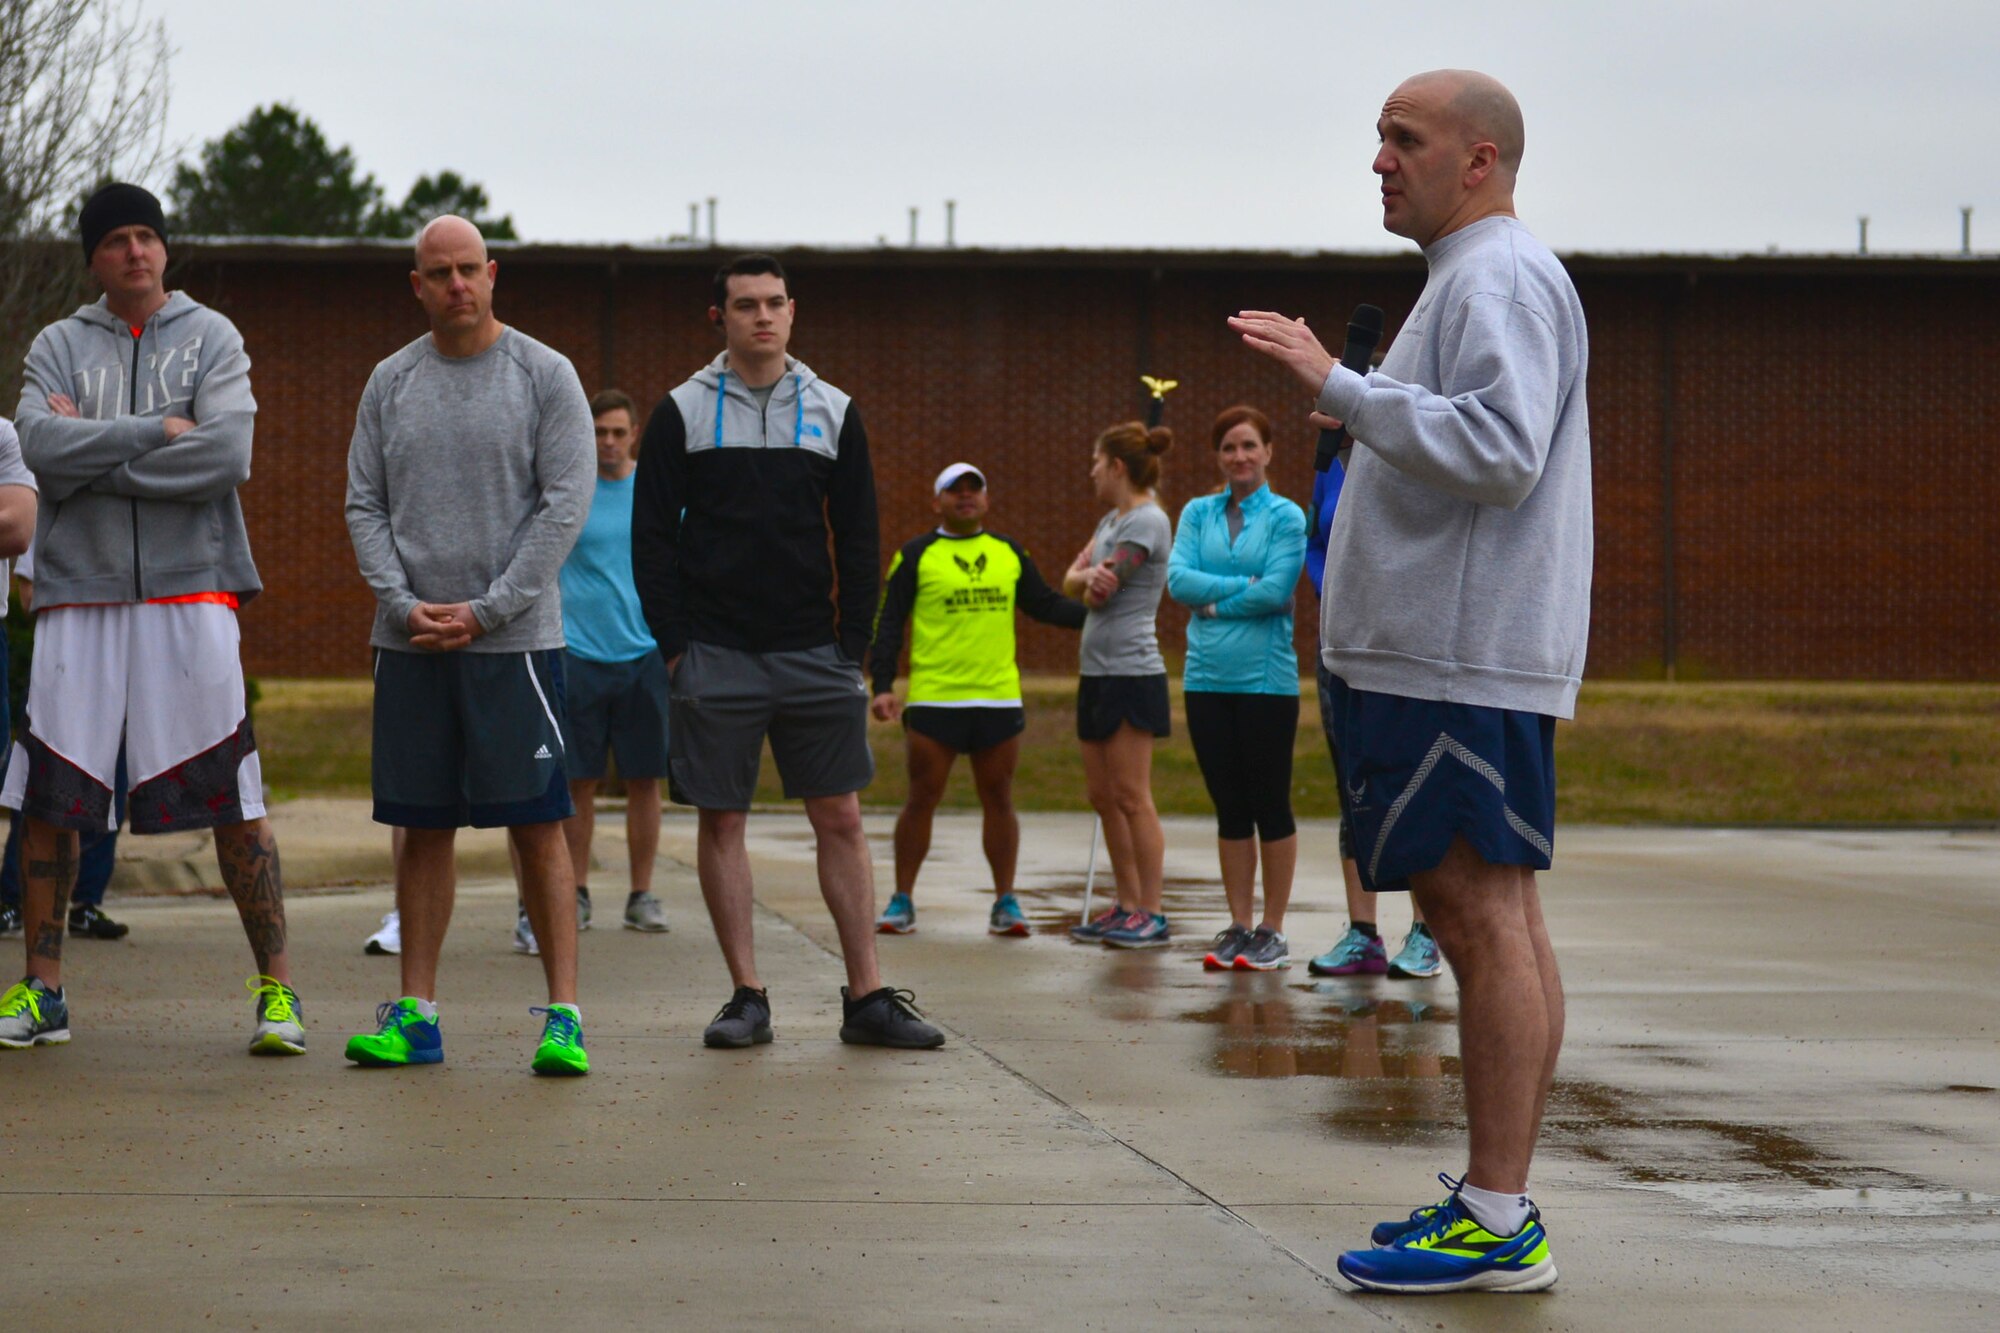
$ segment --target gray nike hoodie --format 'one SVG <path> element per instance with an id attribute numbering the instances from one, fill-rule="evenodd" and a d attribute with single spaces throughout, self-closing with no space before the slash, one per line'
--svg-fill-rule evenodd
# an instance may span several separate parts
<path id="1" fill-rule="evenodd" d="M 176 291 L 136 334 L 101 299 L 44 328 L 30 348 L 16 422 L 25 462 L 37 478 L 41 499 L 35 543 L 38 607 L 77 603 L 126 603 L 208 592 L 230 592 L 246 603 L 261 590 L 236 492 L 250 474 L 255 405 L 242 338 L 229 319 Z M 193 420 L 197 425 L 168 443 L 162 420 L 169 415 Z M 73 399 L 81 416 L 67 418 L 51 410 L 48 398 L 59 393 Z"/>

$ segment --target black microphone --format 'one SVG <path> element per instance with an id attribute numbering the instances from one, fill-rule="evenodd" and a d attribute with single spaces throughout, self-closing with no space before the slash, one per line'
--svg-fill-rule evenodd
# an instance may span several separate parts
<path id="1" fill-rule="evenodd" d="M 1341 355 L 1341 364 L 1361 375 L 1368 373 L 1370 359 L 1381 338 L 1384 326 L 1384 312 L 1378 307 L 1362 303 L 1353 310 L 1348 327 L 1346 344 Z M 1324 473 L 1331 467 L 1347 433 L 1344 428 L 1340 430 L 1320 430 L 1314 465 L 1316 472 Z"/>

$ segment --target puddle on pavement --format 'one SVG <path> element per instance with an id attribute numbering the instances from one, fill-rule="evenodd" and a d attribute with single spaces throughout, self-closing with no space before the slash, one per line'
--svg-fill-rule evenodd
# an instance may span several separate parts
<path id="1" fill-rule="evenodd" d="M 1180 1020 L 1217 1028 L 1209 1065 L 1228 1076 L 1258 1078 L 1316 1077 L 1355 1080 L 1441 1079 L 1457 1072 L 1457 1057 L 1445 1055 L 1444 1046 L 1455 1045 L 1455 1009 L 1418 998 L 1388 998 L 1332 983 L 1294 987 L 1269 974 L 1232 974 L 1225 978 L 1211 975 L 1211 985 L 1226 988 L 1210 1006 L 1180 1015 Z"/>
<path id="2" fill-rule="evenodd" d="M 1332 1101 L 1317 1117 L 1337 1137 L 1386 1145 L 1457 1145 L 1464 1134 L 1455 1009 L 1373 978 L 1342 978 L 1301 985 L 1264 974 L 1208 978 L 1209 996 L 1178 1019 L 1214 1029 L 1207 1067 L 1223 1077 L 1264 1079 L 1311 1078 L 1331 1080 Z M 1802 1213 L 1861 1208 L 1883 1216 L 1915 1216 L 1924 1207 L 1960 1211 L 1983 1204 L 1957 1190 L 1938 1190 L 1918 1178 L 1844 1159 L 1792 1128 L 1673 1115 L 1668 1101 L 1591 1080 L 1559 1077 L 1551 1096 L 1543 1140 L 1546 1147 L 1612 1168 L 1634 1187 L 1658 1190 L 1734 1216 L 1757 1216 L 1773 1197 Z M 1675 1050 L 1628 1046 L 1633 1053 L 1680 1071 L 1700 1063 Z"/>

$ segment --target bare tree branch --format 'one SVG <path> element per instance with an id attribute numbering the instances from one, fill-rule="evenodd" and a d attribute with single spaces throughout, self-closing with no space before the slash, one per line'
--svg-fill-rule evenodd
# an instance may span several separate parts
<path id="1" fill-rule="evenodd" d="M 9 411 L 17 396 L 25 351 L 39 328 L 86 297 L 86 275 L 73 237 L 79 203 L 99 184 L 113 178 L 144 184 L 158 176 L 168 157 L 165 135 L 170 49 L 163 23 L 144 19 L 139 0 L 0 0 L 0 414 Z"/>

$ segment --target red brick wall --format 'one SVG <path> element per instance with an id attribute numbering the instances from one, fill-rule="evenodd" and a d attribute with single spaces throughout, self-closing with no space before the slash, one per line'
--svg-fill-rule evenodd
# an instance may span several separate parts
<path id="1" fill-rule="evenodd" d="M 1595 676 L 1657 675 L 1668 660 L 1704 676 L 1995 679 L 2000 667 L 2000 471 L 1989 454 L 2000 419 L 2000 363 L 1993 355 L 2000 266 L 1989 262 L 1626 260 L 1584 258 L 1571 262 L 1589 319 L 1597 542 L 1590 669 Z M 1411 258 L 887 252 L 794 255 L 795 353 L 856 397 L 874 448 L 886 551 L 930 525 L 928 479 L 947 462 L 967 458 L 990 475 L 995 529 L 1022 539 L 1053 579 L 1087 537 L 1098 515 L 1084 474 L 1094 433 L 1143 412 L 1142 370 L 1181 379 L 1166 415 L 1182 438 L 1164 465 L 1164 498 L 1170 512 L 1216 484 L 1206 427 L 1219 408 L 1247 400 L 1280 423 L 1274 485 L 1304 504 L 1312 481 L 1303 396 L 1278 372 L 1239 348 L 1222 319 L 1245 306 L 1308 313 L 1333 342 L 1349 308 L 1363 299 L 1385 306 L 1394 330 L 1420 290 L 1422 270 Z M 198 251 L 178 280 L 239 323 L 251 351 L 260 410 L 256 471 L 243 499 L 268 593 L 244 613 L 245 660 L 256 675 L 359 675 L 372 602 L 353 567 L 341 510 L 353 408 L 373 363 L 423 330 L 400 253 L 245 246 Z M 501 255 L 500 317 L 571 355 L 588 390 L 614 383 L 650 405 L 717 349 L 704 315 L 713 255 L 533 250 Z M 1074 636 L 1023 622 L 1023 661 L 1033 670 L 1072 668 Z M 1307 664 L 1316 605 L 1302 589 L 1299 643 Z M 1177 653 L 1185 617 L 1166 603 L 1162 644 Z"/>

